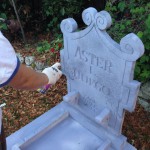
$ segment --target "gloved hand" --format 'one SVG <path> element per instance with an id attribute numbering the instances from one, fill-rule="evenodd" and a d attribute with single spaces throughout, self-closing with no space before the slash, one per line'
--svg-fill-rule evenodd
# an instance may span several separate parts
<path id="1" fill-rule="evenodd" d="M 46 74 L 49 80 L 49 83 L 47 84 L 51 84 L 54 85 L 59 79 L 62 75 L 62 73 L 59 69 L 58 67 L 62 66 L 59 64 L 61 63 L 56 62 L 58 63 L 56 63 L 52 66 L 44 69 L 42 72 L 42 73 Z"/>

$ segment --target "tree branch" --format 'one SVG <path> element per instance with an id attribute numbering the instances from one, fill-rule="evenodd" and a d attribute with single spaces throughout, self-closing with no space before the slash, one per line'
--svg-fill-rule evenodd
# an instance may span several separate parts
<path id="1" fill-rule="evenodd" d="M 26 40 L 23 28 L 21 24 L 19 16 L 17 12 L 16 6 L 14 0 L 12 0 L 12 4 L 16 15 L 18 21 L 20 25 L 22 35 L 24 42 L 25 44 L 26 42 Z"/>

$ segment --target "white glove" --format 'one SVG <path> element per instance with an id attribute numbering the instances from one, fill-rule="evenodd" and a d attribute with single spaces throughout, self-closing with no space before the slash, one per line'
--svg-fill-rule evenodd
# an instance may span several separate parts
<path id="1" fill-rule="evenodd" d="M 51 84 L 54 85 L 59 79 L 62 75 L 62 73 L 59 69 L 58 67 L 62 66 L 59 64 L 61 63 L 56 62 L 58 63 L 56 63 L 52 66 L 44 69 L 42 72 L 42 73 L 46 74 L 49 80 L 49 83 L 47 84 Z"/>

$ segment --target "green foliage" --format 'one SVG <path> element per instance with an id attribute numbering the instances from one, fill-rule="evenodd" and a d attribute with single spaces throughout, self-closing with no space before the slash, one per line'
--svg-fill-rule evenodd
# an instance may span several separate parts
<path id="1" fill-rule="evenodd" d="M 15 0 L 16 7 L 18 11 L 18 14 L 20 18 L 22 24 L 24 28 L 27 28 L 27 30 L 45 31 L 45 29 L 48 31 L 58 31 L 60 23 L 64 18 L 72 17 L 76 16 L 78 18 L 79 15 L 81 18 L 81 14 L 83 10 L 87 5 L 92 3 L 92 0 L 85 1 L 83 0 L 80 1 L 76 0 L 41 0 L 43 1 L 28 0 L 24 1 L 20 0 Z M 6 1 L 2 0 L 0 7 L 0 15 L 2 12 L 6 14 L 8 19 L 16 19 L 16 16 L 11 1 Z"/>
<path id="2" fill-rule="evenodd" d="M 49 42 L 45 40 L 46 41 L 39 42 L 37 48 L 36 49 L 39 53 L 43 53 L 49 50 L 50 48 L 50 46 Z"/>
<path id="3" fill-rule="evenodd" d="M 118 6 L 119 10 L 122 12 L 125 10 L 126 6 L 125 1 L 123 1 L 119 3 Z"/>
<path id="4" fill-rule="evenodd" d="M 50 52 L 52 53 L 50 53 L 53 58 L 58 58 L 60 54 L 60 50 L 62 49 L 63 45 L 63 39 L 61 34 L 57 34 L 56 36 L 55 34 L 55 37 L 53 41 L 52 40 L 51 45 Z"/>
<path id="5" fill-rule="evenodd" d="M 52 49 L 53 48 L 56 50 L 54 51 L 58 51 L 62 48 L 63 42 L 63 40 L 61 35 L 58 36 L 52 41 L 50 45 Z"/>
<path id="6" fill-rule="evenodd" d="M 144 26 L 144 30 L 140 31 L 139 31 L 137 35 L 140 37 L 138 38 L 141 38 L 144 44 L 145 48 L 145 50 L 146 50 L 144 55 L 139 59 L 141 60 L 137 62 L 136 68 L 135 72 L 136 70 L 136 74 L 135 74 L 138 79 L 138 77 L 143 81 L 144 81 L 148 79 L 150 79 L 150 15 L 148 15 L 148 17 L 145 22 Z"/>
<path id="7" fill-rule="evenodd" d="M 37 46 L 36 50 L 40 53 L 44 53 L 45 52 L 50 51 L 52 55 L 58 53 L 59 53 L 59 52 L 63 45 L 63 41 L 62 36 L 61 34 L 55 34 L 54 36 L 54 40 L 52 40 L 49 44 L 49 42 L 45 40 L 41 42 L 38 43 Z"/>
<path id="8" fill-rule="evenodd" d="M 144 44 L 145 48 L 145 53 L 137 62 L 135 69 L 135 78 L 143 82 L 150 79 L 150 32 L 150 1 L 148 4 L 147 0 L 129 0 L 131 1 L 125 0 L 121 1 L 117 1 L 114 3 L 110 0 L 108 0 L 106 6 L 106 10 L 110 13 L 111 13 L 112 18 L 114 18 L 112 27 L 108 31 L 112 38 L 118 42 L 119 42 L 121 38 L 128 34 L 132 32 L 136 34 L 141 39 Z"/>
<path id="9" fill-rule="evenodd" d="M 68 17 L 72 17 L 72 16 L 80 13 L 83 7 L 83 2 L 85 1 L 81 0 L 82 1 L 74 0 L 54 0 L 56 1 L 52 0 L 43 0 L 43 13 L 46 18 L 50 20 L 48 24 L 48 30 L 51 29 L 51 30 L 56 29 L 56 31 L 59 27 L 59 25 L 62 20 L 63 19 Z"/>
<path id="10" fill-rule="evenodd" d="M 7 30 L 7 28 L 6 24 L 5 24 L 1 22 L 0 23 L 0 30 Z M 5 13 L 0 13 L 0 18 L 7 19 L 7 18 Z"/>
<path id="11" fill-rule="evenodd" d="M 8 2 L 1 2 L 0 9 L 0 18 L 7 19 L 7 15 L 8 11 L 4 11 L 8 8 L 9 3 L 8 5 Z M 7 28 L 6 24 L 5 24 L 0 21 L 0 30 L 7 30 Z"/>

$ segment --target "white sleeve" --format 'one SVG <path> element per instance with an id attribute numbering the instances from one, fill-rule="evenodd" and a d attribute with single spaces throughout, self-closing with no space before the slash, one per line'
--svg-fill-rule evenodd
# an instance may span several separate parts
<path id="1" fill-rule="evenodd" d="M 0 30 L 0 87 L 7 85 L 16 74 L 18 71 L 20 64 L 20 62 L 16 55 L 14 50 L 12 46 L 9 41 L 5 38 L 1 32 Z"/>

